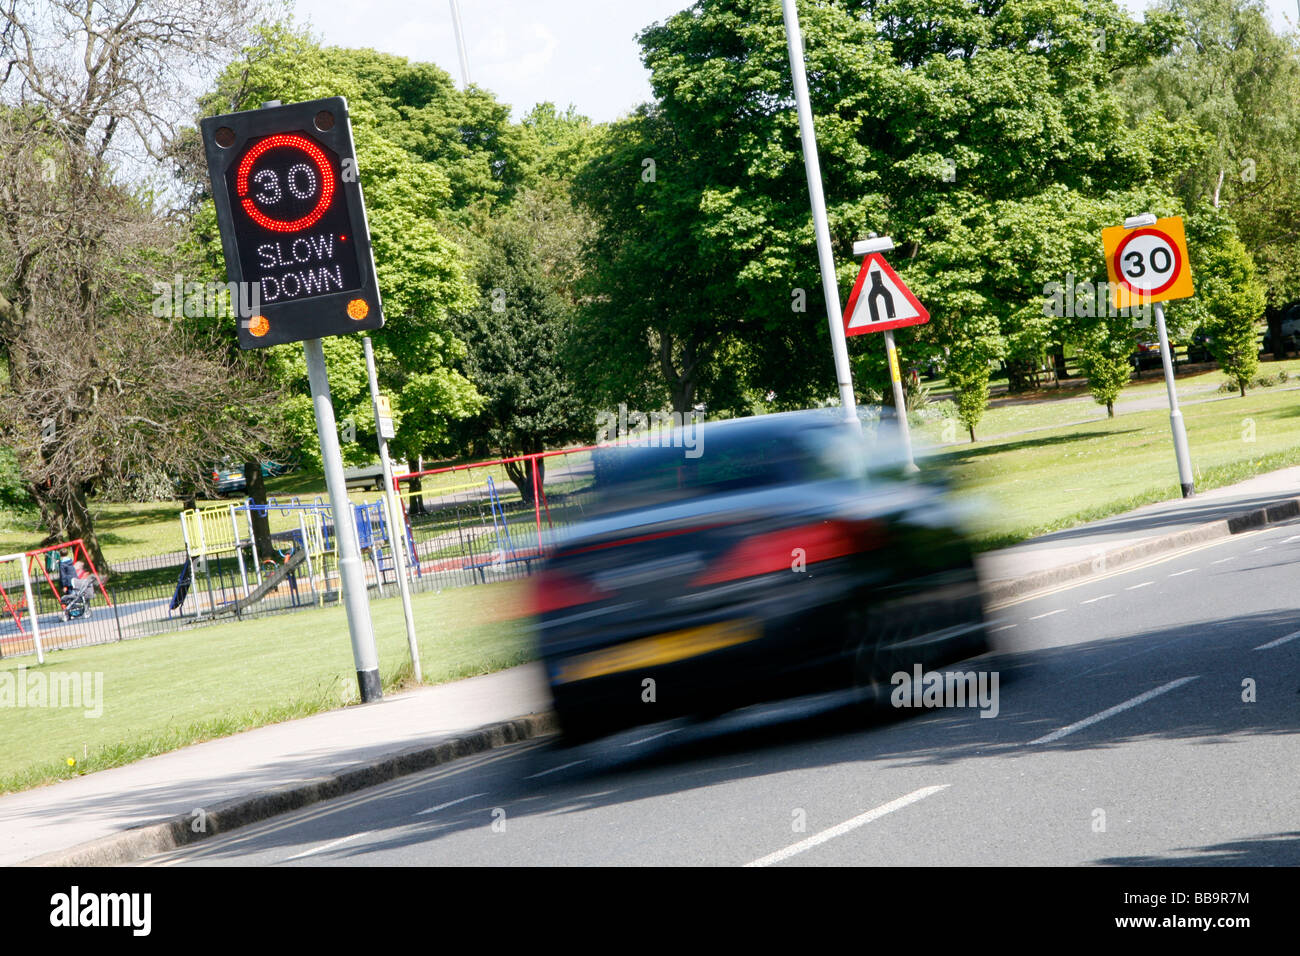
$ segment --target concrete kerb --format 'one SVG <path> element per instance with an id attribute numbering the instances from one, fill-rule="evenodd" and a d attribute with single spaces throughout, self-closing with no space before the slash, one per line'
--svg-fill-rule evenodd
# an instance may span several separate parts
<path id="1" fill-rule="evenodd" d="M 489 725 L 457 737 L 388 754 L 366 764 L 293 785 L 233 799 L 205 810 L 203 832 L 193 832 L 193 813 L 184 813 L 155 823 L 141 826 L 71 849 L 58 851 L 26 861 L 25 866 L 104 866 L 122 864 L 169 851 L 285 813 L 505 745 L 557 732 L 559 727 L 554 714 L 547 712 Z"/>
<path id="2" fill-rule="evenodd" d="M 1249 510 L 1184 530 L 1095 553 L 1088 558 L 1009 580 L 990 582 L 985 588 L 987 604 L 995 606 L 1064 584 L 1113 571 L 1143 559 L 1294 518 L 1300 515 L 1300 497 L 1282 500 L 1267 507 Z"/>

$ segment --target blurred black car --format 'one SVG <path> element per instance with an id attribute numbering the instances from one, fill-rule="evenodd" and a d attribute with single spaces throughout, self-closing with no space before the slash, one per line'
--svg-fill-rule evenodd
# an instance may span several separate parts
<path id="1" fill-rule="evenodd" d="M 853 686 L 866 698 L 886 696 L 891 675 L 920 663 L 925 670 L 987 650 L 981 595 L 972 557 L 945 489 L 904 476 L 891 422 L 846 425 L 838 410 L 767 415 L 700 426 L 692 447 L 605 447 L 592 452 L 597 502 L 563 540 L 535 579 L 533 596 L 539 648 L 563 733 L 571 743 L 682 715 L 712 716 L 749 704 Z"/>

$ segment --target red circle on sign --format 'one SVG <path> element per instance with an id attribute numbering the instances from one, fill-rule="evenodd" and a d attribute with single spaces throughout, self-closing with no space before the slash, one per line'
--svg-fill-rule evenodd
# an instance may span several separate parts
<path id="1" fill-rule="evenodd" d="M 333 171 L 324 153 L 317 144 L 304 136 L 293 134 L 280 134 L 261 140 L 242 157 L 237 171 L 236 190 L 245 211 L 257 224 L 269 230 L 280 232 L 294 232 L 313 226 L 325 213 L 331 204 L 336 185 Z M 267 151 L 278 147 L 296 148 L 307 154 L 320 174 L 321 194 L 316 206 L 307 215 L 291 221 L 278 220 L 264 214 L 256 205 L 248 194 L 249 190 L 248 181 L 254 162 Z"/>
<path id="2" fill-rule="evenodd" d="M 1112 265 L 1119 282 L 1131 293 L 1140 297 L 1149 297 L 1166 291 L 1178 280 L 1182 270 L 1182 258 L 1177 244 L 1167 233 L 1152 227 L 1147 227 L 1136 230 L 1125 236 L 1116 249 L 1113 258 Z M 1145 235 L 1157 236 L 1168 244 L 1173 262 L 1173 267 L 1170 278 L 1160 286 L 1149 289 L 1136 288 L 1125 279 L 1121 264 L 1122 254 L 1132 240 Z"/>

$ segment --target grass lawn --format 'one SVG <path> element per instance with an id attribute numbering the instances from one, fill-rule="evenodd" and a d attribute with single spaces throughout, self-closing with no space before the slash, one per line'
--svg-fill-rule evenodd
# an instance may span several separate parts
<path id="1" fill-rule="evenodd" d="M 1139 505 L 1180 496 L 1167 408 L 1118 415 L 1112 419 L 985 442 L 947 446 L 928 455 L 927 463 L 949 470 L 964 494 L 974 496 L 987 506 L 979 541 L 984 548 L 1004 546 L 1039 534 L 1126 511 Z M 1250 390 L 1246 397 L 1183 407 L 1196 486 L 1200 491 L 1240 481 L 1252 475 L 1300 463 L 1300 392 L 1275 389 Z"/>
<path id="2" fill-rule="evenodd" d="M 1095 403 L 1085 385 L 1072 385 L 1067 381 L 1061 389 L 1046 388 L 1032 394 L 994 397 L 975 433 L 983 440 L 1029 429 L 1106 418 L 1106 408 Z M 1180 402 L 1197 401 L 1226 396 L 1215 389 L 1227 378 L 1220 370 L 1203 371 L 1177 375 L 1175 380 Z M 1135 402 L 1166 402 L 1166 390 L 1162 373 L 1157 369 L 1145 371 L 1141 380 L 1135 379 L 1122 392 L 1117 404 L 1117 414 L 1125 415 L 1125 406 Z M 1283 387 L 1300 384 L 1300 358 L 1276 362 L 1261 362 L 1258 375 L 1274 377 L 1284 370 L 1291 379 Z M 945 440 L 942 421 L 930 421 L 914 431 L 917 442 L 937 444 Z M 946 440 L 963 440 L 967 437 L 961 425 L 957 422 L 954 436 L 950 430 Z M 1264 393 L 1270 389 L 1251 389 L 1247 394 Z"/>
<path id="3" fill-rule="evenodd" d="M 355 672 L 344 609 L 338 606 L 238 623 L 229 623 L 117 644 L 48 652 L 44 667 L 37 667 L 34 657 L 0 660 L 0 677 L 23 666 L 27 671 L 103 673 L 103 716 L 90 719 L 81 709 L 8 706 L 0 710 L 0 792 L 18 790 L 122 764 L 205 740 L 338 707 L 357 700 Z M 524 593 L 520 582 L 503 582 L 412 596 L 425 683 L 438 683 L 494 671 L 525 662 L 532 657 L 530 637 L 519 617 Z M 372 601 L 372 612 L 385 691 L 397 690 L 409 682 L 410 668 L 400 601 Z"/>

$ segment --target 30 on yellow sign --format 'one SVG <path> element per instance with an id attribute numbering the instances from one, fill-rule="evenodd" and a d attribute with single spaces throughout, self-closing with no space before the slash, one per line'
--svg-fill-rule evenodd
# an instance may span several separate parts
<path id="1" fill-rule="evenodd" d="M 1153 225 L 1130 229 L 1120 226 L 1105 228 L 1102 234 L 1108 275 L 1116 307 L 1121 309 L 1149 303 L 1192 297 L 1194 290 L 1182 217 L 1168 217 L 1156 221 Z"/>

